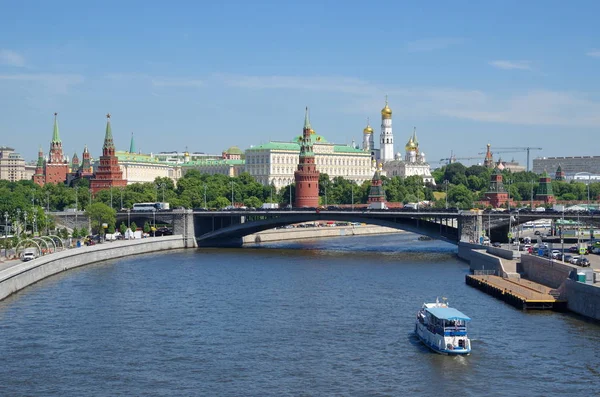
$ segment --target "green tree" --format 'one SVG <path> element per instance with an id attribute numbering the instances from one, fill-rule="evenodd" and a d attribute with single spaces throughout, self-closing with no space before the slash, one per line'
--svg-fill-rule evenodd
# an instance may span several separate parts
<path id="1" fill-rule="evenodd" d="M 244 205 L 248 207 L 259 208 L 262 204 L 260 200 L 256 197 L 255 196 L 251 196 L 244 201 Z"/>
<path id="2" fill-rule="evenodd" d="M 147 221 L 146 221 L 143 226 L 143 229 L 144 233 L 149 233 L 151 230 L 151 226 L 149 222 Z"/>
<path id="3" fill-rule="evenodd" d="M 131 222 L 130 227 L 133 232 L 135 232 L 136 231 L 138 227 L 136 223 L 135 222 Z"/>
<path id="4" fill-rule="evenodd" d="M 100 202 L 96 202 L 89 206 L 85 211 L 91 223 L 92 231 L 101 234 L 105 233 L 102 227 L 103 222 L 109 225 L 114 225 L 116 221 L 116 211 L 105 204 Z"/>
<path id="5" fill-rule="evenodd" d="M 115 232 L 115 227 L 114 223 L 110 223 L 108 226 L 108 228 L 107 233 L 112 234 L 116 233 Z"/>
<path id="6" fill-rule="evenodd" d="M 71 236 L 75 239 L 78 239 L 79 237 L 79 231 L 77 227 L 74 227 L 72 230 Z"/>
<path id="7" fill-rule="evenodd" d="M 473 198 L 472 192 L 464 185 L 456 185 L 449 188 L 448 193 L 448 201 L 455 206 L 462 209 L 468 209 L 472 208 Z"/>
<path id="8" fill-rule="evenodd" d="M 122 235 L 124 235 L 126 233 L 127 229 L 127 225 L 123 222 L 122 222 L 119 227 L 119 230 Z"/>

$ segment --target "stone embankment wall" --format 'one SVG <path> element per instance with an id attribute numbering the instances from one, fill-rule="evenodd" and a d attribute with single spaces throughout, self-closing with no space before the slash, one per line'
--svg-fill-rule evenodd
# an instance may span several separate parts
<path id="1" fill-rule="evenodd" d="M 379 226 L 362 226 L 323 227 L 297 228 L 270 230 L 250 235 L 243 237 L 243 243 L 246 244 L 305 239 L 328 237 L 380 234 L 397 233 L 404 233 L 404 231 L 398 229 Z"/>
<path id="2" fill-rule="evenodd" d="M 570 273 L 576 268 L 558 261 L 552 260 L 548 258 L 526 254 L 521 256 L 521 265 L 523 269 L 524 276 L 528 279 L 537 283 L 545 285 L 552 288 L 559 288 L 562 283 L 568 278 Z"/>
<path id="3" fill-rule="evenodd" d="M 0 273 L 0 300 L 30 285 L 50 276 L 69 269 L 101 261 L 139 254 L 183 248 L 187 245 L 182 235 L 175 235 L 135 240 L 119 241 L 71 249 L 47 255 L 28 262 L 16 262 L 16 265 L 4 268 Z"/>
<path id="4" fill-rule="evenodd" d="M 565 281 L 563 287 L 568 302 L 567 309 L 579 314 L 596 320 L 600 320 L 600 288 L 593 285 L 574 281 L 569 279 Z"/>

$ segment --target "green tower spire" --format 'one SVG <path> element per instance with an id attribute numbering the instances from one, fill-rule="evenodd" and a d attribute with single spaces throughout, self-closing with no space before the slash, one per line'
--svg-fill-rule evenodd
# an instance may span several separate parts
<path id="1" fill-rule="evenodd" d="M 135 153 L 137 152 L 134 139 L 134 134 L 132 131 L 131 135 L 131 139 L 129 151 L 131 153 Z"/>
<path id="2" fill-rule="evenodd" d="M 37 166 L 38 168 L 42 168 L 44 166 L 44 162 L 43 151 L 42 147 L 40 146 L 38 153 L 38 157 Z"/>
<path id="3" fill-rule="evenodd" d="M 309 117 L 309 111 L 307 106 L 305 109 L 305 114 L 304 129 L 306 129 L 310 130 L 311 128 Z"/>
<path id="4" fill-rule="evenodd" d="M 52 143 L 61 143 L 60 137 L 59 135 L 59 131 L 57 119 L 57 114 L 55 111 L 54 115 L 55 117 L 54 122 L 53 135 L 52 139 Z"/>
<path id="5" fill-rule="evenodd" d="M 107 114 L 107 123 L 105 137 L 104 142 L 103 149 L 115 149 L 112 133 L 110 121 L 110 114 Z"/>

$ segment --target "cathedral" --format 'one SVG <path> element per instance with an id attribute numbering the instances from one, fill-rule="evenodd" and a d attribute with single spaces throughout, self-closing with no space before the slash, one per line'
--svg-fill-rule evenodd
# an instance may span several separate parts
<path id="1" fill-rule="evenodd" d="M 374 148 L 374 132 L 369 122 L 363 131 L 363 150 L 370 153 L 372 161 L 382 166 L 383 170 L 382 174 L 388 177 L 399 176 L 403 178 L 409 176 L 418 175 L 422 177 L 424 183 L 436 184 L 431 174 L 430 165 L 426 162 L 425 153 L 420 151 L 415 128 L 405 147 L 405 155 L 398 153 L 394 156 L 394 144 L 392 128 L 392 111 L 388 104 L 387 96 L 384 108 L 381 111 L 381 130 L 379 143 L 380 143 L 379 149 Z"/>

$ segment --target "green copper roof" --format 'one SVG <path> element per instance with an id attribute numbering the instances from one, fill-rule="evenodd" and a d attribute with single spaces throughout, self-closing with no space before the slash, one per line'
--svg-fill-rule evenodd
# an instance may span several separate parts
<path id="1" fill-rule="evenodd" d="M 242 160 L 222 159 L 218 160 L 212 159 L 203 159 L 205 160 L 200 160 L 187 162 L 180 165 L 183 167 L 211 166 L 232 165 L 244 165 L 246 160 Z"/>
<path id="2" fill-rule="evenodd" d="M 112 133 L 110 121 L 110 114 L 108 114 L 107 117 L 107 121 L 105 137 L 104 142 L 103 149 L 115 149 Z"/>
<path id="3" fill-rule="evenodd" d="M 137 152 L 134 139 L 134 135 L 132 131 L 131 135 L 131 139 L 129 151 L 131 153 L 135 153 Z"/>
<path id="4" fill-rule="evenodd" d="M 243 153 L 243 151 L 236 146 L 233 146 L 226 150 L 226 153 L 232 155 L 242 155 Z"/>
<path id="5" fill-rule="evenodd" d="M 248 149 L 249 151 L 262 150 L 282 150 L 297 151 L 300 149 L 300 145 L 295 142 L 267 142 L 269 143 L 262 144 Z"/>
<path id="6" fill-rule="evenodd" d="M 347 153 L 364 154 L 366 158 L 367 157 L 370 157 L 370 153 L 366 152 L 361 149 L 358 149 L 354 147 L 347 145 L 334 145 L 334 152 L 337 153 Z"/>
<path id="7" fill-rule="evenodd" d="M 59 131 L 57 119 L 57 113 L 54 113 L 55 118 L 54 121 L 53 135 L 52 139 L 52 143 L 59 143 L 61 142 L 59 134 Z"/>
<path id="8" fill-rule="evenodd" d="M 305 112 L 304 129 L 311 129 L 311 127 L 309 117 L 309 112 L 308 107 L 306 107 Z"/>

